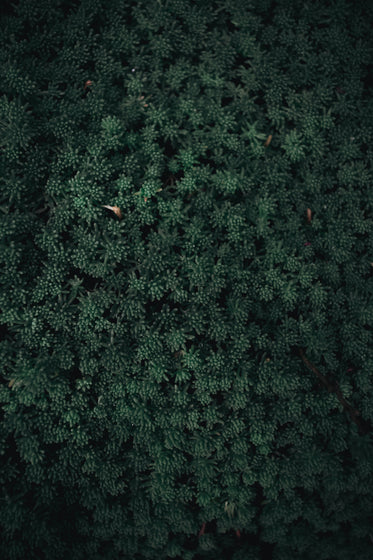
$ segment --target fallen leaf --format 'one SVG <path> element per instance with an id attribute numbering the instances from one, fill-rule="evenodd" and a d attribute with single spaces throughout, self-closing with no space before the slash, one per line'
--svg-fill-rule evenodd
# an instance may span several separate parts
<path id="1" fill-rule="evenodd" d="M 122 216 L 120 208 L 116 206 L 102 205 L 106 208 L 113 211 L 121 220 Z"/>

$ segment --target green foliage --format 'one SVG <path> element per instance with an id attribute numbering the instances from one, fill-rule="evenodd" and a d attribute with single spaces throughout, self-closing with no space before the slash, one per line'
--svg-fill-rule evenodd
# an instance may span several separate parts
<path id="1" fill-rule="evenodd" d="M 0 556 L 6 560 L 159 558 L 212 559 L 371 559 L 373 547 L 372 273 L 372 171 L 373 113 L 371 76 L 373 11 L 370 3 L 258 1 L 151 0 L 147 2 L 88 0 L 82 2 L 24 0 L 1 8 L 0 25 L 0 405 Z"/>

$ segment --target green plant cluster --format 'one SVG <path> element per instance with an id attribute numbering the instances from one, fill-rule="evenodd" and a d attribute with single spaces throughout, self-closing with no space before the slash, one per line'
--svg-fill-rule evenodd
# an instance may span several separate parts
<path id="1" fill-rule="evenodd" d="M 372 6 L 370 2 L 282 0 L 21 0 L 0 7 L 0 557 L 5 560 L 233 559 L 370 560 L 373 556 L 373 187 Z"/>

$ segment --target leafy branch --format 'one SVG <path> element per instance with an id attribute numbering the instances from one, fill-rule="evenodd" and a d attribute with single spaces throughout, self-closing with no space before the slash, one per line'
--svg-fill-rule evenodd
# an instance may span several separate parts
<path id="1" fill-rule="evenodd" d="M 303 361 L 308 368 L 313 371 L 330 393 L 334 392 L 345 410 L 347 411 L 350 416 L 352 420 L 358 427 L 360 434 L 363 435 L 369 433 L 371 430 L 369 425 L 360 418 L 360 412 L 352 407 L 345 399 L 337 383 L 332 381 L 328 376 L 324 376 L 308 359 L 305 354 L 304 350 L 302 348 L 298 348 L 298 352 Z"/>

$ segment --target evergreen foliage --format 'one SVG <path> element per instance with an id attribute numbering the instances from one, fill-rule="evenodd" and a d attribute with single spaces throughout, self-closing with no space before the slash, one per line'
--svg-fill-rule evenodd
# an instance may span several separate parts
<path id="1" fill-rule="evenodd" d="M 372 6 L 371 2 L 279 0 L 80 0 L 21 0 L 2 5 L 0 19 L 0 465 L 0 557 L 5 560 L 233 559 L 370 560 L 373 556 L 373 189 Z"/>

